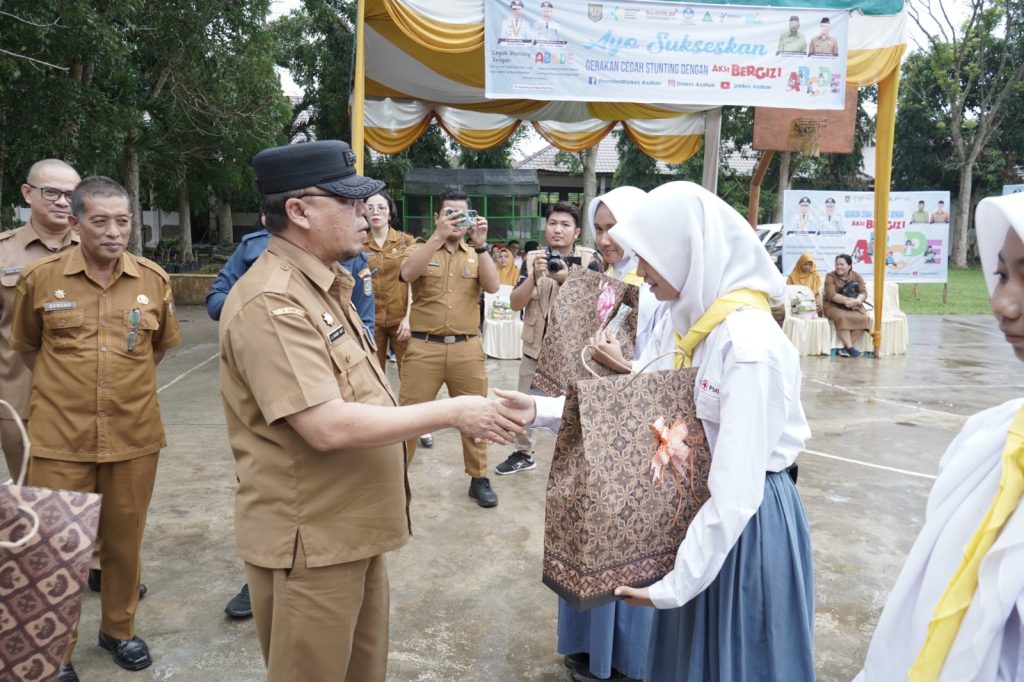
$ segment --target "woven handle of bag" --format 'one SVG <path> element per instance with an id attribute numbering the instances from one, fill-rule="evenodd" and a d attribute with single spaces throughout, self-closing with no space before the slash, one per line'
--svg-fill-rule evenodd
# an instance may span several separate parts
<path id="1" fill-rule="evenodd" d="M 685 356 L 685 352 L 675 348 L 674 350 L 663 353 L 653 358 L 639 370 L 624 384 L 623 388 L 628 387 L 641 374 L 654 363 L 668 356 L 677 354 Z M 580 355 L 581 361 L 586 369 L 591 373 L 594 378 L 602 378 L 590 366 L 587 361 L 587 351 L 590 350 L 592 355 L 594 350 L 596 350 L 596 346 L 592 344 L 587 344 L 581 351 Z"/>
<path id="2" fill-rule="evenodd" d="M 11 415 L 18 427 L 23 441 L 23 461 L 18 480 L 14 485 L 23 486 L 28 467 L 30 456 L 30 442 L 24 426 L 17 412 L 9 402 L 0 399 L 0 406 L 4 407 Z M 0 540 L 0 548 L 11 549 L 16 549 L 24 546 L 34 538 L 38 532 L 40 521 L 36 512 L 23 504 L 19 504 L 18 509 L 32 519 L 32 526 L 28 533 L 19 540 L 14 542 Z"/>

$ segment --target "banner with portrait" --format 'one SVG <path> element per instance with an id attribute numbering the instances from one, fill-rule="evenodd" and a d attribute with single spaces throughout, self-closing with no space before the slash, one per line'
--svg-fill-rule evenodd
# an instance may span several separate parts
<path id="1" fill-rule="evenodd" d="M 571 2 L 564 0 L 485 0 L 485 93 L 488 98 L 657 103 L 713 106 L 732 105 L 814 109 L 840 109 L 844 107 L 849 17 L 848 10 L 687 4 L 661 0 L 637 0 L 629 3 Z"/>
<path id="2" fill-rule="evenodd" d="M 782 268 L 785 275 L 791 271 L 801 254 L 811 252 L 822 275 L 832 270 L 837 256 L 843 254 L 851 255 L 854 270 L 866 277 L 873 275 L 875 259 L 882 258 L 886 265 L 886 279 L 893 282 L 946 283 L 948 271 L 950 220 L 950 192 L 944 191 L 894 192 L 890 194 L 887 246 L 886 253 L 877 253 L 875 248 L 874 197 L 873 192 L 855 192 L 811 190 L 787 190 L 784 194 L 783 249 Z"/>

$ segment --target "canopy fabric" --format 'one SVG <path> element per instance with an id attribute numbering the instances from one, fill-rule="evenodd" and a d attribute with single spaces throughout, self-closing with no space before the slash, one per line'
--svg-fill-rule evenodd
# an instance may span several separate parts
<path id="1" fill-rule="evenodd" d="M 504 141 L 524 121 L 529 121 L 554 146 L 573 153 L 594 145 L 619 121 L 641 149 L 654 158 L 670 163 L 683 162 L 699 150 L 704 130 L 702 111 L 713 107 L 603 102 L 547 102 L 532 100 L 487 100 L 484 95 L 484 0 L 365 0 L 366 101 L 365 106 L 366 143 L 377 151 L 392 154 L 408 148 L 435 120 L 464 147 L 484 149 Z M 871 0 L 856 2 L 829 0 L 770 2 L 715 2 L 709 4 L 836 8 L 853 8 L 849 33 L 848 82 L 861 87 L 880 82 L 899 67 L 905 48 L 906 13 L 901 0 Z"/>

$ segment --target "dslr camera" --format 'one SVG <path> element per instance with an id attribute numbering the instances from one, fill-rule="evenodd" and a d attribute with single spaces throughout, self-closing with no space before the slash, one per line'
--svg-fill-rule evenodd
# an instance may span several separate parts
<path id="1" fill-rule="evenodd" d="M 447 208 L 445 212 L 446 217 L 459 212 L 463 212 L 463 218 L 456 225 L 467 230 L 473 228 L 476 223 L 476 219 L 478 214 L 476 210 L 470 209 L 463 211 L 459 209 Z"/>
<path id="2" fill-rule="evenodd" d="M 546 248 L 546 253 L 547 265 L 549 273 L 555 273 L 560 271 L 573 265 L 582 265 L 582 258 L 578 256 L 567 256 L 563 257 L 560 252 L 553 252 L 550 248 Z"/>

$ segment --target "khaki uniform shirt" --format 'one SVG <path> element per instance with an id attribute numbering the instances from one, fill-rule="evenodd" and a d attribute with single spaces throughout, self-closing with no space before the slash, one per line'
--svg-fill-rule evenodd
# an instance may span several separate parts
<path id="1" fill-rule="evenodd" d="M 523 354 L 533 359 L 538 359 L 550 314 L 561 285 L 550 277 L 540 276 L 532 290 L 531 297 L 524 311 L 522 339 L 523 343 Z M 537 257 L 545 254 L 546 250 L 538 250 L 526 254 L 526 281 L 532 281 L 535 276 L 534 267 Z M 596 252 L 592 249 L 576 245 L 571 255 L 581 257 L 581 266 L 586 268 L 594 258 Z"/>
<path id="2" fill-rule="evenodd" d="M 410 235 L 400 232 L 389 227 L 384 243 L 378 247 L 371 231 L 364 242 L 364 249 L 371 269 L 376 271 L 373 275 L 375 306 L 375 326 L 384 329 L 398 326 L 406 314 L 408 305 L 408 285 L 400 280 L 399 274 L 405 249 L 416 240 Z"/>
<path id="3" fill-rule="evenodd" d="M 52 250 L 45 245 L 30 222 L 20 228 L 0 233 L 0 398 L 10 403 L 22 419 L 28 419 L 32 379 L 32 372 L 23 362 L 20 353 L 10 348 L 10 335 L 17 281 L 24 266 L 34 261 L 65 249 L 78 242 L 78 234 L 69 229 L 60 248 Z M 0 419 L 10 419 L 10 413 L 5 410 L 0 413 Z"/>
<path id="4" fill-rule="evenodd" d="M 838 55 L 838 45 L 836 39 L 830 36 L 823 38 L 819 35 L 811 39 L 808 54 L 811 55 Z"/>
<path id="5" fill-rule="evenodd" d="M 274 234 L 266 250 L 232 288 L 224 305 L 220 325 L 220 382 L 228 430 L 239 482 L 234 505 L 238 553 L 244 561 L 263 568 L 280 569 L 292 567 L 297 534 L 301 538 L 308 567 L 323 567 L 367 558 L 404 546 L 410 533 L 404 447 L 401 442 L 382 447 L 321 452 L 308 445 L 284 418 L 333 399 L 382 406 L 397 404 L 351 301 L 353 277 L 339 265 L 326 266 L 314 256 Z"/>
<path id="6" fill-rule="evenodd" d="M 451 253 L 444 245 L 436 250 L 423 274 L 411 284 L 413 292 L 413 304 L 410 319 L 410 331 L 437 335 L 478 334 L 480 325 L 480 297 L 482 289 L 479 283 L 479 259 L 473 248 L 464 242 L 459 242 L 458 247 Z M 431 248 L 423 244 L 413 244 L 406 249 L 403 262 L 420 248 Z"/>
<path id="7" fill-rule="evenodd" d="M 37 351 L 31 402 L 30 436 L 33 456 L 66 461 L 102 463 L 127 460 L 154 453 L 166 445 L 157 394 L 154 352 L 179 345 L 181 338 L 167 273 L 152 261 L 123 253 L 109 284 L 104 288 L 89 275 L 80 245 L 28 265 L 21 271 L 11 330 L 11 347 L 22 352 Z M 134 343 L 130 341 L 132 310 L 139 310 Z"/>

